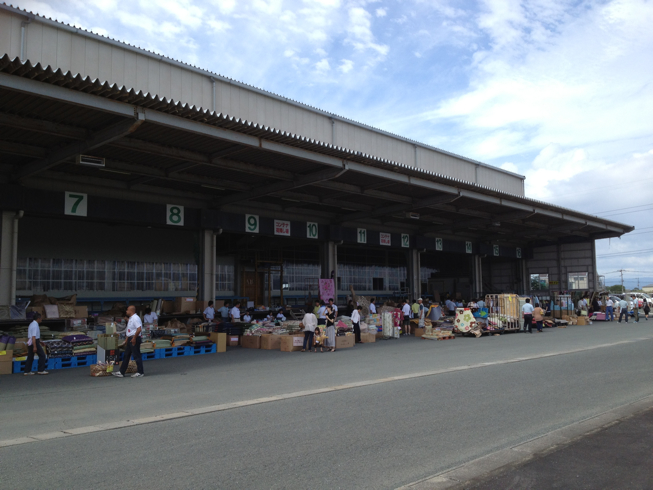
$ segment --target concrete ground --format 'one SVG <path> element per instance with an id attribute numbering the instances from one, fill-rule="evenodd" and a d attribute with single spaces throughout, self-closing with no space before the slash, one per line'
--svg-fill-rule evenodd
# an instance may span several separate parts
<path id="1" fill-rule="evenodd" d="M 362 345 L 332 353 L 289 353 L 231 348 L 227 353 L 145 362 L 145 379 L 90 378 L 87 368 L 58 371 L 46 377 L 1 376 L 0 395 L 4 423 L 0 435 L 0 458 L 3 462 L 3 483 L 23 488 L 107 488 L 122 480 L 117 474 L 125 470 L 148 488 L 396 488 L 652 395 L 650 350 L 653 346 L 653 323 L 632 325 L 597 323 L 593 325 L 547 330 L 542 334 L 510 334 L 505 336 L 435 341 L 405 338 Z M 7 440 L 28 437 L 24 444 L 2 446 Z M 63 431 L 81 432 L 95 426 L 89 434 L 73 435 Z M 146 423 L 160 415 L 166 421 Z M 323 388 L 322 394 L 306 392 Z"/>

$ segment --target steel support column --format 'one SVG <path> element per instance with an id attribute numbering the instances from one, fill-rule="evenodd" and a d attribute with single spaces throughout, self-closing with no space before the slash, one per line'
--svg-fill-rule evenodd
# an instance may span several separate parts
<path id="1" fill-rule="evenodd" d="M 14 305 L 16 301 L 16 277 L 17 255 L 18 219 L 18 215 L 12 211 L 3 211 L 0 226 L 0 305 Z"/>
<path id="2" fill-rule="evenodd" d="M 216 279 L 216 237 L 213 230 L 201 230 L 201 252 L 200 275 L 200 297 L 202 301 L 214 301 L 216 293 L 215 287 Z"/>
<path id="3" fill-rule="evenodd" d="M 322 245 L 321 262 L 321 267 L 322 271 L 321 277 L 326 279 L 334 277 L 336 294 L 337 296 L 338 284 L 337 279 L 338 275 L 337 264 L 337 243 L 333 241 L 328 241 Z M 337 298 L 333 299 L 337 301 Z"/>
<path id="4" fill-rule="evenodd" d="M 412 249 L 407 252 L 408 258 L 408 285 L 410 289 L 410 300 L 419 298 L 421 295 L 421 261 L 420 252 L 416 249 Z"/>
<path id="5" fill-rule="evenodd" d="M 475 254 L 473 258 L 473 289 L 474 287 L 473 296 L 482 296 L 483 292 L 483 284 L 482 263 L 482 259 L 481 255 Z"/>

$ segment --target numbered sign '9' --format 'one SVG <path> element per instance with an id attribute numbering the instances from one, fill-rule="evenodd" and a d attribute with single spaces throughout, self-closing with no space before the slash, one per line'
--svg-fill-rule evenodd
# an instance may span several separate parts
<path id="1" fill-rule="evenodd" d="M 257 215 L 245 215 L 245 226 L 246 232 L 251 233 L 259 233 L 259 216 Z"/>
<path id="2" fill-rule="evenodd" d="M 168 204 L 167 209 L 166 224 L 180 226 L 184 226 L 184 206 Z"/>

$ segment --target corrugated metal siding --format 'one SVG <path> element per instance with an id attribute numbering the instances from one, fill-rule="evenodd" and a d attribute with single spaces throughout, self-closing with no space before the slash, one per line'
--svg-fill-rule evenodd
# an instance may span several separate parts
<path id="1" fill-rule="evenodd" d="M 105 81 L 170 98 L 207 109 L 213 109 L 212 85 L 208 76 L 116 46 L 36 21 L 31 23 L 26 30 L 26 59 Z M 415 144 L 337 119 L 335 125 L 335 142 L 332 136 L 332 123 L 328 116 L 284 102 L 249 89 L 216 79 L 216 111 L 353 150 L 358 151 L 411 166 L 415 166 Z M 521 178 L 481 166 L 455 156 L 420 147 L 418 151 L 418 167 L 507 192 L 523 195 Z M 21 18 L 4 11 L 0 11 L 0 53 L 8 53 L 12 58 L 19 55 Z"/>
<path id="2" fill-rule="evenodd" d="M 594 242 L 588 242 L 584 243 L 562 244 L 560 251 L 560 268 L 558 268 L 558 261 L 557 246 L 538 247 L 533 250 L 533 258 L 526 261 L 528 274 L 549 274 L 549 281 L 559 281 L 558 285 L 549 287 L 552 290 L 568 290 L 568 276 L 570 273 L 583 272 L 588 272 L 589 289 L 593 289 L 594 285 L 596 265 L 594 261 L 593 252 Z M 562 276 L 560 278 L 559 270 Z"/>

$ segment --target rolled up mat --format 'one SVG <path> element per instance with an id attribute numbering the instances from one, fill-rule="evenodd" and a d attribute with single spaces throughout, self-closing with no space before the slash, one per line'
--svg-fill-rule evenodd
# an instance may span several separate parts
<path id="1" fill-rule="evenodd" d="M 6 350 L 7 345 L 9 338 L 7 335 L 2 335 L 4 336 L 0 337 L 0 350 Z"/>
<path id="2" fill-rule="evenodd" d="M 15 342 L 16 341 L 15 337 L 8 337 L 8 340 L 5 349 L 0 349 L 1 350 L 14 350 Z"/>

